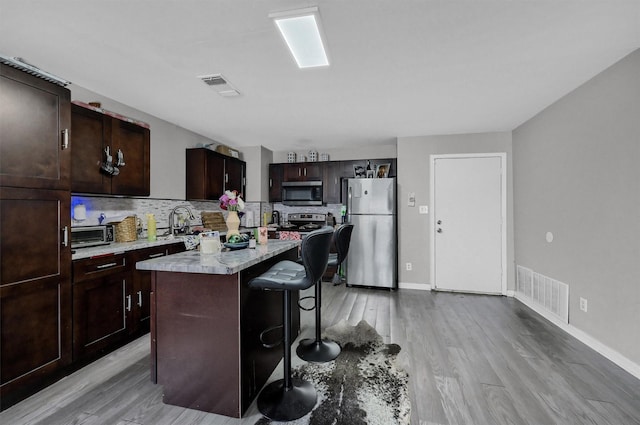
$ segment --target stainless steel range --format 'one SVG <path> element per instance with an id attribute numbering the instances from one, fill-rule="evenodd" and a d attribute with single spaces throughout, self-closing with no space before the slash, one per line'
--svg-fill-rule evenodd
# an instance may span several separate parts
<path id="1" fill-rule="evenodd" d="M 287 216 L 288 222 L 283 224 L 278 227 L 277 231 L 296 231 L 302 234 L 308 233 L 314 230 L 316 230 L 326 225 L 326 215 L 317 213 L 289 213 Z"/>

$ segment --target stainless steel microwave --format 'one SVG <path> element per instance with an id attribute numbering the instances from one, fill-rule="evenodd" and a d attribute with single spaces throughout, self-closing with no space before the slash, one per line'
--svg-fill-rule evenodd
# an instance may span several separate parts
<path id="1" fill-rule="evenodd" d="M 107 245 L 114 241 L 114 230 L 112 225 L 103 225 L 99 226 L 71 227 L 71 248 L 79 248 L 103 245 Z"/>
<path id="2" fill-rule="evenodd" d="M 322 204 L 323 190 L 322 181 L 295 181 L 291 182 L 282 182 L 282 203 L 285 205 L 300 206 L 321 206 Z"/>

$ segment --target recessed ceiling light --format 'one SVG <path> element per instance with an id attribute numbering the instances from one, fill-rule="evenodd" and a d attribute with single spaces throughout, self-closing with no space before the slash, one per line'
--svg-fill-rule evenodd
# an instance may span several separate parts
<path id="1" fill-rule="evenodd" d="M 311 7 L 302 9 L 272 13 L 268 16 L 273 19 L 283 37 L 295 60 L 299 68 L 304 68 L 324 66 L 328 66 L 329 63 L 323 42 L 320 27 L 320 21 L 317 7 Z"/>

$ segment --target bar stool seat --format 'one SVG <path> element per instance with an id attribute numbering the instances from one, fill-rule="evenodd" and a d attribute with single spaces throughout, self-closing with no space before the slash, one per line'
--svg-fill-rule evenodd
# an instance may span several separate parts
<path id="1" fill-rule="evenodd" d="M 306 289 L 318 282 L 326 270 L 333 231 L 331 228 L 323 228 L 312 232 L 303 241 L 301 247 L 302 264 L 287 260 L 279 262 L 261 275 L 249 281 L 248 286 L 255 289 L 283 290 L 283 355 L 284 377 L 267 385 L 260 393 L 257 400 L 257 406 L 260 412 L 269 419 L 276 421 L 291 421 L 299 418 L 310 412 L 316 404 L 318 394 L 309 382 L 291 377 L 291 291 Z"/>

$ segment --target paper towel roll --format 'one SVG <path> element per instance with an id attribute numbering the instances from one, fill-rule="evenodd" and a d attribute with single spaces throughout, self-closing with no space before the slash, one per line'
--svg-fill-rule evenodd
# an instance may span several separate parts
<path id="1" fill-rule="evenodd" d="M 74 206 L 73 213 L 73 218 L 78 221 L 81 221 L 86 219 L 86 208 L 84 204 L 78 204 Z"/>
<path id="2" fill-rule="evenodd" d="M 255 227 L 255 222 L 254 215 L 253 211 L 246 211 L 245 214 L 244 219 L 245 217 L 245 227 Z"/>

